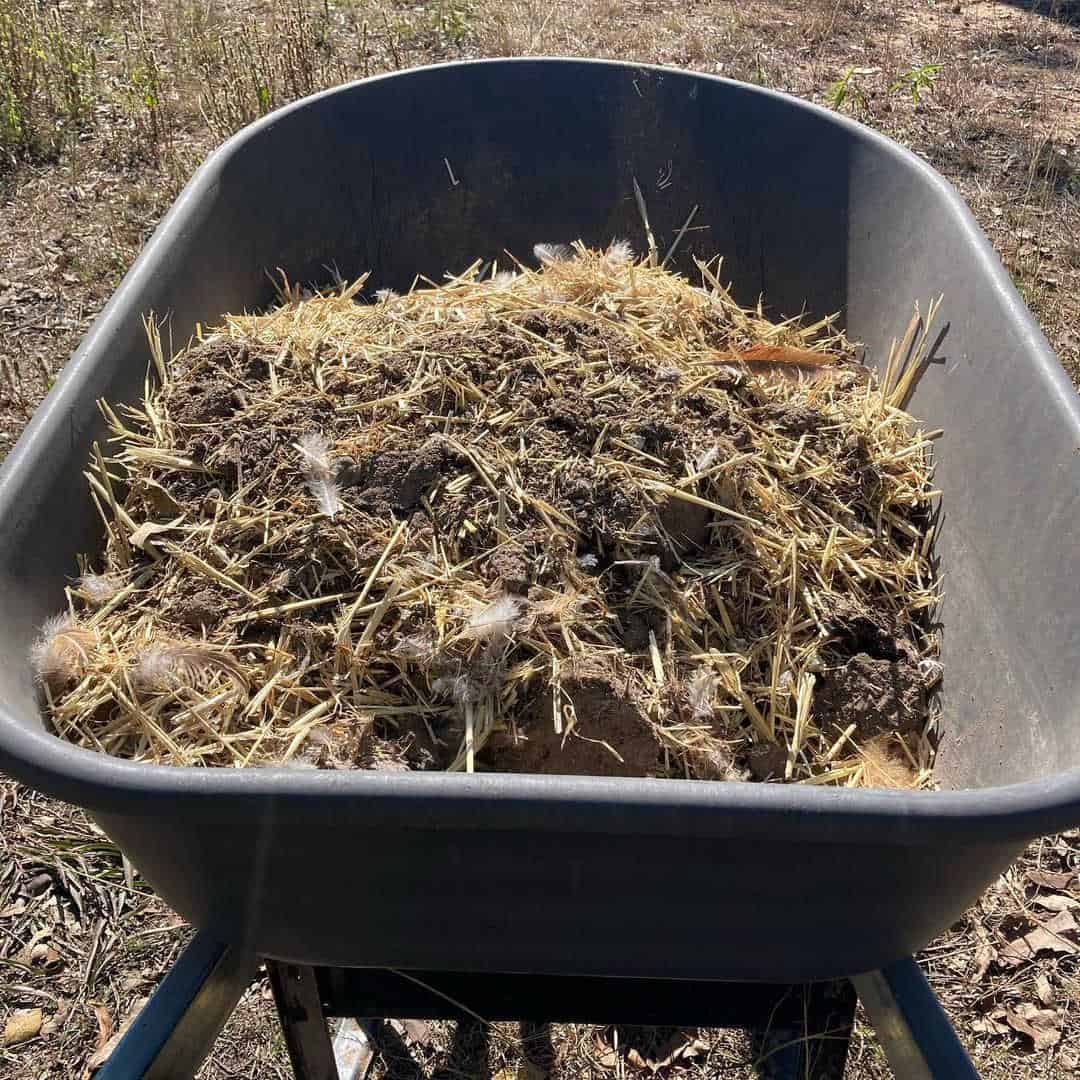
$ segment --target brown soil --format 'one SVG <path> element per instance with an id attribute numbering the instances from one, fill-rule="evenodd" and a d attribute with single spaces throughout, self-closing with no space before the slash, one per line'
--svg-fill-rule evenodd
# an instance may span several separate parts
<path id="1" fill-rule="evenodd" d="M 525 715 L 519 728 L 494 739 L 488 760 L 493 771 L 605 776 L 655 776 L 661 764 L 661 749 L 644 706 L 626 686 L 627 680 L 601 665 L 583 665 L 581 669 L 562 679 L 559 705 L 566 720 L 562 735 L 555 732 L 553 721 L 553 695 L 549 690 L 539 695 Z M 571 725 L 565 702 L 571 703 L 576 721 Z"/>
<path id="2" fill-rule="evenodd" d="M 913 734 L 923 727 L 926 707 L 921 678 L 917 666 L 906 658 L 892 662 L 858 654 L 839 667 L 823 672 L 814 695 L 815 716 L 818 722 L 842 729 L 854 721 L 858 726 L 858 742 L 863 738 L 895 731 L 904 734 Z"/>

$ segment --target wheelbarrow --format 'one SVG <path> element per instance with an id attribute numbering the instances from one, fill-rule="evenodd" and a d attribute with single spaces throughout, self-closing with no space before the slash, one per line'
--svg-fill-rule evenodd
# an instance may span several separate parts
<path id="1" fill-rule="evenodd" d="M 882 968 L 916 951 L 956 918 L 1033 838 L 1080 822 L 1080 618 L 1080 576 L 1073 572 L 1080 516 L 1080 401 L 996 256 L 954 189 L 912 153 L 840 115 L 772 91 L 689 72 L 596 61 L 522 59 L 450 64 L 375 78 L 298 101 L 243 130 L 209 158 L 178 198 L 8 457 L 0 478 L 0 645 L 0 768 L 29 785 L 86 808 L 166 901 L 214 938 L 285 963 L 454 972 L 788 982 L 829 979 Z M 183 344 L 197 324 L 270 303 L 278 268 L 293 281 L 320 283 L 372 270 L 371 287 L 407 289 L 420 271 L 431 277 L 546 242 L 640 236 L 637 184 L 662 251 L 698 209 L 675 254 L 677 266 L 720 252 L 737 297 L 783 315 L 840 313 L 846 331 L 880 361 L 905 327 L 913 300 L 944 294 L 934 358 L 909 407 L 931 427 L 942 427 L 936 474 L 944 508 L 937 548 L 943 579 L 943 729 L 935 792 L 851 790 L 795 785 L 582 777 L 169 768 L 114 759 L 66 744 L 46 730 L 26 655 L 37 626 L 59 607 L 77 555 L 102 541 L 81 472 L 103 424 L 95 402 L 136 400 L 148 368 L 143 315 L 167 317 L 172 342 Z"/>

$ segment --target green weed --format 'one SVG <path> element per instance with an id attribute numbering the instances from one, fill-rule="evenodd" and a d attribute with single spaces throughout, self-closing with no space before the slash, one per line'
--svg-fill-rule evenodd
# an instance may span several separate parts
<path id="1" fill-rule="evenodd" d="M 59 12 L 22 0 L 0 0 L 0 151 L 10 161 L 20 157 L 55 157 L 63 143 L 89 121 L 95 93 L 96 69 L 93 52 L 65 28 Z"/>
<path id="2" fill-rule="evenodd" d="M 890 92 L 906 91 L 910 94 L 914 103 L 918 104 L 924 92 L 929 93 L 933 91 L 937 78 L 942 66 L 940 63 L 928 63 L 913 68 L 901 74 L 889 87 Z"/>
<path id="3" fill-rule="evenodd" d="M 826 98 L 830 106 L 840 112 L 846 103 L 862 109 L 865 105 L 865 96 L 856 79 L 856 73 L 854 68 L 848 68 L 844 75 L 830 86 L 827 91 Z"/>

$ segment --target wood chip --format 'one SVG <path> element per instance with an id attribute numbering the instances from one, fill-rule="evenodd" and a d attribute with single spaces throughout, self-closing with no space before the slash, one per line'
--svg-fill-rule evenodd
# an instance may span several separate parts
<path id="1" fill-rule="evenodd" d="M 43 1021 L 43 1013 L 41 1007 L 13 1012 L 5 1024 L 3 1036 L 3 1047 L 10 1047 L 18 1045 L 37 1037 L 41 1029 Z"/>

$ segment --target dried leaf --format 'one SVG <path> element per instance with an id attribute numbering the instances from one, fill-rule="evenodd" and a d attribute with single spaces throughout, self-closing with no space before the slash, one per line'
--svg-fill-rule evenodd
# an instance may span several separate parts
<path id="1" fill-rule="evenodd" d="M 1080 907 L 1080 902 L 1068 896 L 1057 893 L 1053 894 L 1036 896 L 1033 900 L 1034 904 L 1052 912 L 1059 912 Z"/>
<path id="2" fill-rule="evenodd" d="M 1051 952 L 1061 955 L 1071 955 L 1080 951 L 1076 945 L 1062 936 L 1064 933 L 1076 931 L 1078 927 L 1070 912 L 1062 911 L 1047 922 L 1022 937 L 1009 942 L 1000 954 L 1001 963 L 1011 967 L 1033 958 L 1041 952 Z"/>
<path id="3" fill-rule="evenodd" d="M 980 944 L 975 953 L 975 969 L 972 976 L 972 981 L 976 983 L 983 981 L 993 962 L 998 959 L 997 950 L 990 944 L 985 942 Z"/>
<path id="4" fill-rule="evenodd" d="M 999 1007 L 986 1016 L 975 1019 L 971 1024 L 971 1029 L 977 1033 L 992 1035 L 999 1035 L 1008 1034 L 1012 1029 L 1004 1022 L 1005 1010 Z"/>
<path id="5" fill-rule="evenodd" d="M 1054 999 L 1054 992 L 1048 978 L 1045 974 L 1040 973 L 1035 980 L 1035 986 L 1036 994 L 1040 1001 L 1044 1006 L 1048 1006 L 1052 1004 Z"/>
<path id="6" fill-rule="evenodd" d="M 1006 1020 L 1013 1029 L 1029 1037 L 1032 1041 L 1036 1050 L 1045 1050 L 1057 1044 L 1061 1038 L 1061 1014 L 1055 1010 L 1041 1009 L 1032 1003 L 1022 1003 L 1015 1008 L 1006 1011 Z"/>
<path id="7" fill-rule="evenodd" d="M 744 362 L 784 363 L 817 367 L 837 363 L 841 358 L 837 355 L 795 346 L 759 344 L 736 352 L 736 357 Z"/>
<path id="8" fill-rule="evenodd" d="M 146 544 L 153 536 L 172 531 L 180 524 L 183 518 L 177 518 L 166 524 L 159 524 L 147 522 L 136 528 L 130 535 L 130 544 L 147 552 Z"/>
<path id="9" fill-rule="evenodd" d="M 1066 889 L 1075 878 L 1074 873 L 1057 873 L 1040 870 L 1029 870 L 1026 874 L 1028 881 L 1035 885 L 1056 890 Z"/>
<path id="10" fill-rule="evenodd" d="M 599 1066 L 606 1069 L 615 1069 L 618 1064 L 618 1058 L 614 1048 L 608 1047 L 600 1051 L 594 1059 Z"/>
<path id="11" fill-rule="evenodd" d="M 144 478 L 141 482 L 144 491 L 156 513 L 177 515 L 182 513 L 182 507 L 162 485 L 152 479 Z"/>
<path id="12" fill-rule="evenodd" d="M 430 1034 L 429 1025 L 423 1021 L 410 1019 L 408 1020 L 391 1020 L 391 1027 L 406 1041 L 414 1044 L 427 1042 Z"/>
<path id="13" fill-rule="evenodd" d="M 20 1044 L 36 1037 L 42 1027 L 43 1015 L 41 1007 L 27 1010 L 20 1010 L 11 1014 L 6 1023 L 3 1035 L 3 1047 L 10 1047 Z"/>
<path id="14" fill-rule="evenodd" d="M 107 1061 L 148 1000 L 146 997 L 142 997 L 133 1002 L 120 1026 L 99 1049 L 97 1049 L 87 1062 L 85 1075 L 100 1069 Z M 101 1021 L 99 1016 L 99 1026 Z"/>
<path id="15" fill-rule="evenodd" d="M 94 1053 L 100 1052 L 108 1042 L 114 1030 L 114 1022 L 110 1010 L 102 1003 L 89 1002 L 90 1006 L 94 1012 L 98 1025 L 98 1034 L 95 1042 Z"/>

